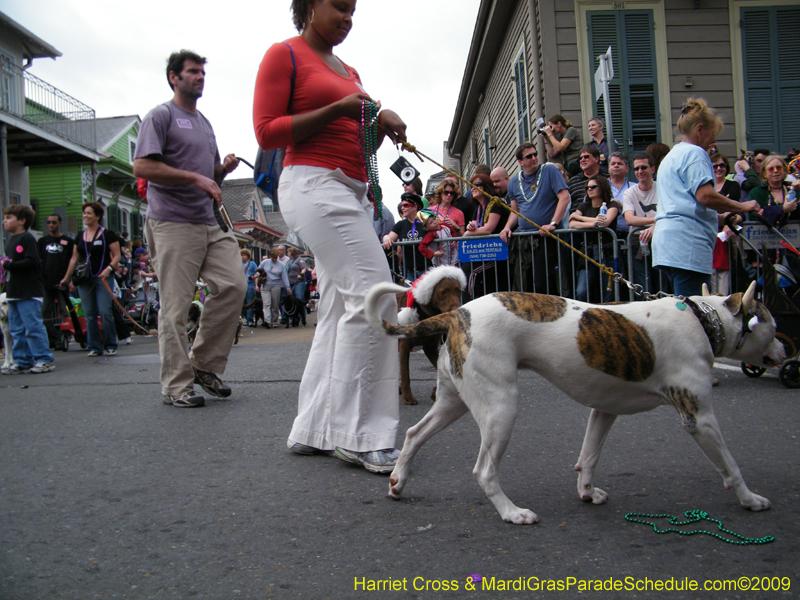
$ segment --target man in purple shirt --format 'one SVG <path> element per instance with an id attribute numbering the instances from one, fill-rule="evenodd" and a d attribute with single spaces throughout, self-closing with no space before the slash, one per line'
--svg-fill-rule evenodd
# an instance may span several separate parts
<path id="1" fill-rule="evenodd" d="M 238 244 L 231 231 L 222 231 L 214 216 L 212 202 L 223 202 L 219 185 L 224 177 L 238 166 L 238 161 L 232 153 L 221 162 L 211 124 L 195 107 L 203 92 L 206 59 L 186 50 L 170 55 L 167 68 L 167 79 L 174 93 L 172 100 L 155 108 L 145 117 L 140 129 L 134 161 L 134 175 L 148 181 L 147 195 L 148 207 L 145 231 L 160 286 L 159 343 L 163 403 L 181 407 L 200 407 L 206 402 L 193 388 L 196 382 L 210 395 L 229 397 L 232 391 L 216 375 L 224 372 L 232 346 L 247 286 L 242 270 Z M 210 292 L 205 302 L 195 341 L 189 354 L 186 321 L 198 278 L 202 278 Z"/>

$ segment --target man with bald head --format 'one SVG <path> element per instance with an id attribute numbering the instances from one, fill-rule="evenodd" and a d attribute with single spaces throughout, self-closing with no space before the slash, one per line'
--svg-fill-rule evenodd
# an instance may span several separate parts
<path id="1" fill-rule="evenodd" d="M 504 167 L 496 167 L 490 174 L 490 178 L 500 197 L 505 201 L 507 196 L 509 179 L 508 173 Z"/>

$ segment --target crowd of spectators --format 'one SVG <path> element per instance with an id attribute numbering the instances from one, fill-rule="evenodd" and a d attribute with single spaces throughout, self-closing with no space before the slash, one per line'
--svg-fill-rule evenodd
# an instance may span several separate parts
<path id="1" fill-rule="evenodd" d="M 606 138 L 603 119 L 594 116 L 586 125 L 590 140 L 584 144 L 579 130 L 561 115 L 552 115 L 542 129 L 548 162 L 541 161 L 535 145 L 523 142 L 516 151 L 518 172 L 510 177 L 506 168 L 478 165 L 467 185 L 449 173 L 429 198 L 434 220 L 425 214 L 421 186 L 404 185 L 404 193 L 398 209 L 402 218 L 393 231 L 377 231 L 397 280 L 413 281 L 427 268 L 443 263 L 442 238 L 498 235 L 508 246 L 508 258 L 460 264 L 470 280 L 467 299 L 500 290 L 534 291 L 560 294 L 594 302 L 613 300 L 612 287 L 602 279 L 600 267 L 575 258 L 542 231 L 556 232 L 591 258 L 621 274 L 642 292 L 673 291 L 668 279 L 653 266 L 650 249 L 658 208 L 658 170 L 672 149 L 664 143 L 653 143 L 633 157 L 612 148 Z M 715 192 L 735 202 L 757 201 L 764 217 L 778 228 L 794 218 L 797 202 L 789 193 L 798 186 L 787 161 L 765 149 L 756 149 L 734 161 L 718 152 L 714 143 L 706 147 L 694 144 L 706 153 L 714 168 L 701 170 Z M 713 257 L 711 290 L 724 294 L 731 292 L 730 272 L 742 255 L 730 256 L 731 241 L 735 236 L 721 221 L 730 211 L 722 212 Z M 447 264 L 457 264 L 458 252 L 447 255 Z M 492 197 L 498 197 L 503 203 L 489 204 Z M 402 247 L 391 247 L 400 240 Z"/>

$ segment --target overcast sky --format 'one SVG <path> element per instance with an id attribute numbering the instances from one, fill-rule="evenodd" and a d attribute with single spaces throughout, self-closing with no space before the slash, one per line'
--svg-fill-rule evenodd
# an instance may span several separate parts
<path id="1" fill-rule="evenodd" d="M 252 100 L 256 72 L 267 47 L 297 34 L 291 19 L 290 0 L 190 3 L 174 0 L 122 2 L 115 0 L 0 0 L 0 10 L 62 53 L 59 59 L 36 59 L 29 71 L 94 109 L 98 118 L 138 114 L 142 119 L 152 107 L 172 97 L 165 76 L 166 58 L 174 49 L 189 48 L 208 58 L 205 92 L 197 106 L 213 124 L 222 156 L 232 151 L 253 163 L 257 149 L 252 124 Z M 352 30 L 346 41 L 334 50 L 337 56 L 358 70 L 368 94 L 399 114 L 407 124 L 409 142 L 442 163 L 442 146 L 449 134 L 480 0 L 406 0 L 398 4 L 383 0 L 359 0 Z M 400 180 L 388 169 L 399 155 L 388 141 L 379 152 L 380 180 L 386 202 L 394 212 L 402 189 Z M 423 182 L 440 168 L 404 152 L 404 156 L 422 173 Z M 242 164 L 231 177 L 251 177 L 252 171 Z"/>

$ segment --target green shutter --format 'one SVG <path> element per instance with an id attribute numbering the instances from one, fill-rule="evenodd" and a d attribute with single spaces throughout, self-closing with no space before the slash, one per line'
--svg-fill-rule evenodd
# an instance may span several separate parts
<path id="1" fill-rule="evenodd" d="M 800 74 L 796 62 L 797 50 L 800 46 L 800 7 L 786 6 L 748 7 L 741 9 L 743 71 L 748 149 L 764 147 L 781 154 L 788 153 L 800 138 Z"/>
<path id="2" fill-rule="evenodd" d="M 627 11 L 592 11 L 587 13 L 589 33 L 589 45 L 592 56 L 592 75 L 598 66 L 596 57 L 606 52 L 611 47 L 615 76 L 609 84 L 613 132 L 619 149 L 631 155 L 644 150 L 648 145 L 660 139 L 660 112 L 658 104 L 654 26 L 652 10 L 632 10 Z M 604 117 L 603 98 L 596 102 L 596 115 Z M 592 76 L 592 93 L 595 94 L 594 80 Z"/>
<path id="3" fill-rule="evenodd" d="M 117 204 L 112 204 L 107 207 L 106 211 L 107 215 L 107 227 L 111 230 L 117 234 L 121 232 L 121 217 L 119 208 Z"/>
<path id="4" fill-rule="evenodd" d="M 131 226 L 130 239 L 133 240 L 138 238 L 141 239 L 142 237 L 141 224 L 141 214 L 137 212 L 131 212 L 130 217 Z"/>

